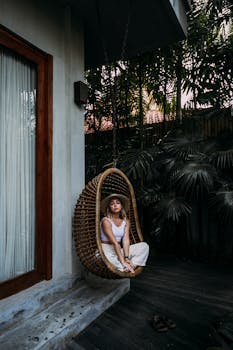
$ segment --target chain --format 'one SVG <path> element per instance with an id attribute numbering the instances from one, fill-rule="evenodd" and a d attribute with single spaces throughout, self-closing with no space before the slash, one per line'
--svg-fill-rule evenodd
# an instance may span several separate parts
<path id="1" fill-rule="evenodd" d="M 108 68 L 108 78 L 110 89 L 110 94 L 111 98 L 113 115 L 112 119 L 113 125 L 113 142 L 112 140 L 113 146 L 113 167 L 116 167 L 117 163 L 117 111 L 116 96 L 117 92 L 116 87 L 114 82 L 114 92 L 111 80 L 111 68 L 109 62 L 108 52 L 107 51 L 106 44 L 103 33 L 103 29 L 101 19 L 100 12 L 98 4 L 98 0 L 96 0 L 96 9 L 98 21 L 99 22 L 100 34 L 103 48 L 104 54 L 105 63 Z M 126 49 L 129 30 L 129 28 L 131 16 L 132 0 L 130 0 L 129 3 L 129 9 L 125 30 L 124 37 L 123 39 L 121 52 L 120 59 L 122 61 L 124 60 Z"/>
<path id="2" fill-rule="evenodd" d="M 130 0 L 129 6 L 129 10 L 127 19 L 125 31 L 123 41 L 121 55 L 121 59 L 123 62 L 125 55 L 125 54 L 127 43 L 129 30 L 131 15 L 132 4 L 132 0 Z"/>

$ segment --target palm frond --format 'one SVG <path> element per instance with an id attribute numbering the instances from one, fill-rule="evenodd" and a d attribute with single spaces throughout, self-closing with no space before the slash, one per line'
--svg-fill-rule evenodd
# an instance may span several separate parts
<path id="1" fill-rule="evenodd" d="M 178 222 L 181 216 L 188 216 L 191 212 L 191 208 L 185 201 L 183 197 L 178 197 L 173 193 L 171 193 L 163 197 L 156 205 L 156 209 L 159 213 L 158 218 L 157 220 L 161 222 L 168 220 L 171 220 L 175 222 Z"/>
<path id="2" fill-rule="evenodd" d="M 217 168 L 222 169 L 229 168 L 233 167 L 233 144 L 232 135 L 227 134 L 223 133 L 216 138 L 207 142 L 206 143 L 205 147 L 205 151 L 208 155 L 210 159 L 211 164 L 212 164 Z"/>
<path id="3" fill-rule="evenodd" d="M 159 237 L 161 235 L 163 227 L 157 224 L 157 222 L 153 221 L 152 224 L 151 231 L 150 229 L 150 234 L 155 237 L 157 236 Z"/>
<path id="4" fill-rule="evenodd" d="M 178 159 L 185 160 L 191 155 L 199 154 L 200 150 L 200 143 L 197 141 L 190 138 L 186 136 L 180 136 L 178 137 L 173 139 L 173 138 L 168 139 L 163 145 L 164 150 L 173 156 L 174 156 Z"/>
<path id="5" fill-rule="evenodd" d="M 197 198 L 201 198 L 208 193 L 212 191 L 214 185 L 214 181 L 216 174 L 213 168 L 208 164 L 202 164 L 195 162 L 187 162 L 184 166 L 174 172 L 171 178 L 172 183 L 175 188 L 179 194 L 187 198 L 192 199 Z"/>
<path id="6" fill-rule="evenodd" d="M 212 154 L 211 158 L 210 156 L 211 162 L 216 168 L 224 169 L 233 167 L 233 149 L 228 149 L 230 150 L 226 150 L 218 151 Z"/>
<path id="7" fill-rule="evenodd" d="M 128 150 L 123 154 L 121 156 L 118 161 L 118 167 L 124 171 L 128 177 L 137 180 L 142 178 L 150 171 L 151 167 L 151 163 L 153 162 L 154 158 L 152 154 L 148 151 L 139 149 L 131 149 L 133 150 Z"/>
<path id="8" fill-rule="evenodd" d="M 214 195 L 210 197 L 209 204 L 210 208 L 212 208 L 218 215 L 220 221 L 225 224 L 232 224 L 233 222 L 233 190 L 220 190 Z"/>
<path id="9" fill-rule="evenodd" d="M 160 188 L 158 185 L 156 185 L 152 188 L 147 188 L 145 187 L 141 188 L 137 194 L 137 197 L 138 201 L 143 205 L 141 206 L 147 207 L 158 202 L 159 201 L 161 197 Z"/>
<path id="10" fill-rule="evenodd" d="M 165 168 L 166 173 L 168 174 L 172 171 L 174 171 L 174 169 L 178 168 L 184 163 L 181 161 L 177 161 L 175 157 L 166 157 L 166 158 L 161 160 L 161 166 L 162 164 Z"/>

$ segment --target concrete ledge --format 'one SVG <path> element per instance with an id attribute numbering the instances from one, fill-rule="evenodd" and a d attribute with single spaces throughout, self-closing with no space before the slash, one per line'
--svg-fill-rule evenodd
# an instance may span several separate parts
<path id="1" fill-rule="evenodd" d="M 43 310 L 27 319 L 4 332 L 0 337 L 1 350 L 20 350 L 41 349 L 45 350 L 52 349 L 65 349 L 66 342 L 73 336 L 78 334 L 103 312 L 130 290 L 130 282 L 128 279 L 120 280 L 107 280 L 93 276 L 87 278 L 87 281 L 78 282 L 75 286 L 68 290 L 58 299 L 51 303 Z"/>
<path id="2" fill-rule="evenodd" d="M 4 299 L 0 300 L 0 335 L 5 331 L 20 322 L 22 322 L 26 319 L 32 316 L 45 308 L 52 303 L 59 299 L 70 289 L 77 284 L 80 279 L 73 275 L 68 274 L 60 278 L 55 280 L 43 281 L 34 285 L 31 287 L 23 291 Z"/>

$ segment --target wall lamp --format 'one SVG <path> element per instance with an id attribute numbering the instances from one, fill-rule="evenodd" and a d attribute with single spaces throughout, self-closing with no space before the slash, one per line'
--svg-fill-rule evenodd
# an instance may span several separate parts
<path id="1" fill-rule="evenodd" d="M 78 82 L 74 82 L 74 100 L 77 105 L 80 106 L 87 103 L 88 97 L 88 88 L 87 84 L 86 84 L 81 81 L 76 81 Z"/>

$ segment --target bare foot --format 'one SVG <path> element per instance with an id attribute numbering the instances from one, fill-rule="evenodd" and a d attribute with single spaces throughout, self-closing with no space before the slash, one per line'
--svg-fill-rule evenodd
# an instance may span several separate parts
<path id="1" fill-rule="evenodd" d="M 137 267 L 137 265 L 136 265 L 131 262 L 130 264 L 133 269 L 135 270 Z"/>

